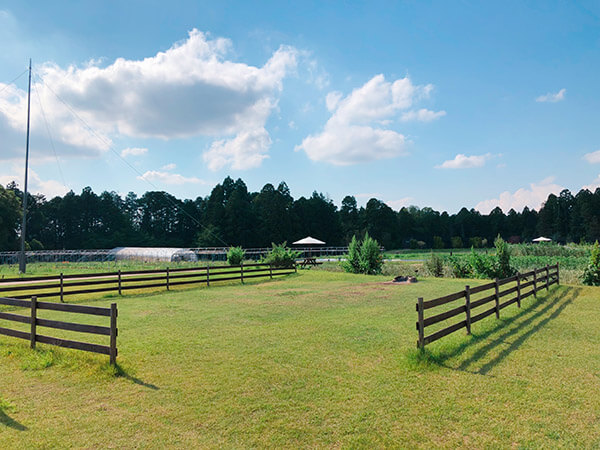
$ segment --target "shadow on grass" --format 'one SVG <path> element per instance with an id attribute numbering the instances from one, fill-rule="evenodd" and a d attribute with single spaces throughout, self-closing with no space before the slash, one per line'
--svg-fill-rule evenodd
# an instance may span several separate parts
<path id="1" fill-rule="evenodd" d="M 154 390 L 159 390 L 159 387 L 153 384 L 144 382 L 144 381 L 130 374 L 123 368 L 118 364 L 116 364 L 115 371 L 115 376 L 124 378 L 138 385 Z"/>
<path id="2" fill-rule="evenodd" d="M 517 349 L 532 335 L 552 320 L 558 317 L 565 308 L 579 295 L 581 288 L 568 287 L 564 289 L 556 290 L 540 301 L 536 302 L 525 308 L 518 314 L 514 316 L 497 320 L 497 324 L 480 333 L 474 333 L 461 343 L 447 351 L 433 352 L 427 349 L 418 352 L 415 358 L 424 365 L 434 365 L 486 375 L 489 371 L 503 360 L 512 352 Z M 461 362 L 458 367 L 451 367 L 445 364 L 450 359 L 459 356 L 468 349 L 472 348 L 498 332 L 501 333 L 475 351 L 471 356 Z M 509 343 L 508 347 L 504 349 L 496 356 L 481 366 L 478 370 L 473 371 L 467 370 L 470 366 L 482 360 L 488 354 L 503 343 Z M 558 306 L 551 314 L 547 315 L 557 304 Z M 511 342 L 506 341 L 510 338 L 516 338 Z M 543 319 L 534 323 L 539 318 Z M 541 305 L 541 309 L 536 309 Z"/>
<path id="3" fill-rule="evenodd" d="M 0 408 L 0 424 L 14 429 L 20 431 L 26 431 L 29 429 L 17 421 L 16 421 L 6 414 L 2 408 Z"/>

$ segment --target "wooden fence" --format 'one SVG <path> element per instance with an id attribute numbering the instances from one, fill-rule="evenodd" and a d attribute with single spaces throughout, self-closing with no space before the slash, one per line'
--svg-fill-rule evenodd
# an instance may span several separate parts
<path id="1" fill-rule="evenodd" d="M 168 291 L 172 287 L 176 286 L 196 284 L 205 284 L 210 287 L 210 283 L 237 280 L 242 280 L 263 277 L 272 277 L 290 274 L 296 272 L 296 267 L 277 267 L 267 263 L 253 263 L 239 266 L 208 266 L 191 268 L 159 269 L 136 271 L 121 271 L 106 273 L 100 273 L 41 276 L 37 277 L 0 279 L 0 294 L 16 299 L 26 299 L 34 295 L 39 298 L 46 297 L 58 297 L 62 303 L 65 296 L 105 292 L 116 292 L 120 295 L 127 290 L 165 287 Z"/>
<path id="2" fill-rule="evenodd" d="M 0 305 L 30 308 L 29 316 L 0 311 L 0 318 L 9 321 L 30 324 L 30 332 L 0 327 L 0 335 L 4 335 L 29 340 L 31 348 L 35 348 L 36 342 L 108 355 L 112 365 L 116 364 L 117 350 L 117 306 L 115 302 L 108 308 L 56 303 L 38 302 L 35 296 L 28 300 L 23 300 L 11 298 L 0 298 Z M 110 318 L 110 326 L 101 326 L 53 320 L 46 319 L 38 317 L 38 310 L 50 310 L 98 316 L 105 316 Z M 100 345 L 37 334 L 37 327 L 42 327 L 109 336 L 109 346 Z"/>
<path id="3" fill-rule="evenodd" d="M 500 318 L 500 310 L 516 302 L 520 308 L 521 300 L 537 293 L 541 288 L 548 290 L 551 285 L 559 283 L 559 268 L 557 264 L 524 273 L 518 273 L 514 276 L 475 287 L 465 286 L 465 290 L 427 301 L 420 297 L 415 307 L 419 317 L 416 326 L 418 333 L 417 347 L 422 349 L 428 344 L 463 328 L 467 329 L 467 334 L 471 334 L 471 328 L 472 324 L 490 315 L 495 314 L 496 318 Z M 426 336 L 424 332 L 426 328 L 463 314 L 465 319 L 446 327 L 438 330 Z M 443 312 L 424 318 L 425 311 L 445 304 Z M 494 301 L 493 307 L 473 315 L 473 310 Z M 454 307 L 449 304 L 464 299 L 462 305 Z M 501 303 L 501 299 L 516 292 L 514 297 Z"/>

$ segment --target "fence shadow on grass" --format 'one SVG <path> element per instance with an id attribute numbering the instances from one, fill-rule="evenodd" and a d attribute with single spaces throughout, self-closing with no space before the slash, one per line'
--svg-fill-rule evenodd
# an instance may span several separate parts
<path id="1" fill-rule="evenodd" d="M 0 424 L 14 429 L 18 431 L 26 431 L 29 429 L 23 425 L 15 420 L 13 419 L 5 413 L 3 409 L 0 406 Z"/>
<path id="2" fill-rule="evenodd" d="M 453 369 L 486 375 L 489 371 L 503 360 L 513 351 L 517 349 L 533 334 L 552 320 L 558 317 L 563 310 L 579 295 L 581 288 L 566 287 L 553 292 L 546 297 L 522 309 L 520 313 L 512 317 L 499 319 L 497 324 L 479 333 L 475 332 L 466 340 L 447 351 L 442 351 L 437 354 L 430 353 L 426 359 L 438 365 Z M 499 332 L 501 333 L 480 347 L 470 356 L 460 363 L 458 367 L 446 365 L 446 361 L 459 356 L 465 351 Z M 477 370 L 468 370 L 470 366 L 481 360 L 498 346 L 505 343 L 512 337 L 516 338 L 511 342 L 509 342 L 509 346 L 492 359 L 484 364 Z M 557 304 L 559 306 L 550 315 L 546 316 Z M 536 320 L 542 318 L 539 322 L 533 324 Z M 541 310 L 536 308 L 542 306 Z"/>
<path id="3" fill-rule="evenodd" d="M 152 390 L 159 390 L 160 388 L 153 384 L 144 382 L 144 381 L 128 373 L 117 363 L 116 366 L 116 376 L 121 377 L 130 381 L 138 385 L 148 388 Z"/>

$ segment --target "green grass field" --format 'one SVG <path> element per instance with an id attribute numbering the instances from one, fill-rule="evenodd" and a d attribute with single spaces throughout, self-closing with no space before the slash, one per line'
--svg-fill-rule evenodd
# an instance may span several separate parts
<path id="1" fill-rule="evenodd" d="M 116 374 L 107 363 L 107 357 L 42 345 L 33 352 L 25 341 L 0 336 L 0 440 L 3 448 L 106 447 L 110 448 L 217 447 L 421 447 L 498 447 L 594 447 L 600 445 L 600 319 L 597 288 L 562 286 L 524 301 L 521 310 L 514 305 L 503 310 L 500 321 L 492 317 L 473 325 L 473 337 L 459 332 L 431 345 L 425 354 L 416 352 L 415 301 L 420 296 L 429 299 L 462 289 L 465 280 L 425 279 L 414 285 L 383 285 L 389 277 L 373 277 L 309 270 L 279 280 L 119 297 L 119 368 Z M 116 298 L 104 298 L 82 302 L 106 307 Z M 483 280 L 470 280 L 472 286 Z"/>

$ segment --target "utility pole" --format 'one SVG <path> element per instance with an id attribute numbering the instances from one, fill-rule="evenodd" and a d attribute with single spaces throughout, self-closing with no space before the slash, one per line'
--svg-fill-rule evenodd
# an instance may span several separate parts
<path id="1" fill-rule="evenodd" d="M 31 60 L 30 58 L 29 67 L 28 99 L 27 116 L 26 147 L 25 164 L 24 190 L 23 197 L 23 212 L 21 232 L 21 245 L 19 261 L 19 269 L 20 273 L 26 273 L 26 259 L 25 248 L 26 226 L 27 205 L 28 189 L 28 170 L 29 148 L 30 118 L 30 104 L 31 82 Z"/>

